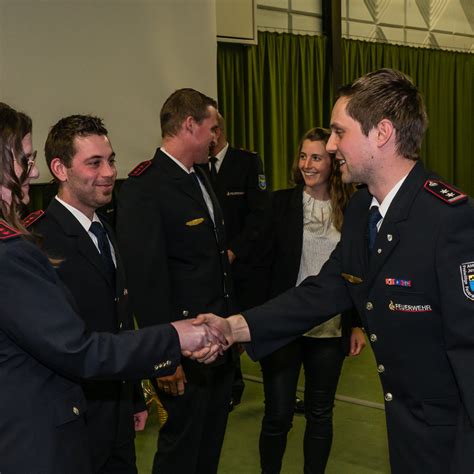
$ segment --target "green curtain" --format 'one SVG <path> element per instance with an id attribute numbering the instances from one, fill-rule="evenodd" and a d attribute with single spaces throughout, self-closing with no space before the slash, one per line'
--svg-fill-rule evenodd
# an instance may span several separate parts
<path id="1" fill-rule="evenodd" d="M 226 119 L 229 142 L 235 146 L 257 151 L 263 159 L 269 187 L 275 189 L 288 186 L 291 167 L 299 139 L 306 130 L 314 126 L 320 126 L 328 123 L 330 115 L 331 91 L 326 58 L 326 39 L 321 37 L 268 33 L 258 33 L 258 46 L 247 46 L 225 43 L 218 43 L 218 98 L 220 111 Z"/>
<path id="2" fill-rule="evenodd" d="M 331 72 L 326 63 L 326 39 L 321 37 L 259 32 L 257 46 L 245 46 L 219 42 L 217 64 L 219 106 L 228 124 L 230 142 L 236 146 L 246 147 L 259 152 L 264 162 L 270 187 L 274 189 L 288 186 L 291 165 L 300 136 L 310 127 L 329 124 L 333 95 L 331 88 Z M 368 72 L 384 67 L 397 68 L 410 76 L 424 95 L 430 121 L 429 128 L 422 149 L 422 156 L 427 166 L 468 193 L 474 196 L 473 131 L 472 105 L 473 101 L 473 54 L 435 50 L 351 40 L 343 40 L 343 83 L 347 83 Z"/>

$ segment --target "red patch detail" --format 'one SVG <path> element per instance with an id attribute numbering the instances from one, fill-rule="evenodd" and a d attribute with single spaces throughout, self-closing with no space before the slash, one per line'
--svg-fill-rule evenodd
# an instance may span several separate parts
<path id="1" fill-rule="evenodd" d="M 21 235 L 21 232 L 7 225 L 4 221 L 0 221 L 0 240 L 6 240 L 10 238 L 17 237 Z"/>
<path id="2" fill-rule="evenodd" d="M 46 213 L 42 210 L 38 210 L 29 214 L 23 221 L 24 226 L 27 228 L 29 227 L 44 215 Z"/>
<path id="3" fill-rule="evenodd" d="M 139 176 L 144 173 L 144 171 L 148 169 L 151 166 L 152 162 L 151 160 L 147 160 L 142 162 L 135 167 L 131 172 L 127 175 L 131 177 L 135 177 Z"/>
<path id="4" fill-rule="evenodd" d="M 424 189 L 443 201 L 444 202 L 451 205 L 466 201 L 468 196 L 450 185 L 438 180 L 428 179 L 424 185 Z"/>

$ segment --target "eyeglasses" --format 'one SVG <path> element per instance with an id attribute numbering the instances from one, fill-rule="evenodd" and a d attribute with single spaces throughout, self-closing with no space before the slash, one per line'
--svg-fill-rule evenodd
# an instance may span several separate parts
<path id="1" fill-rule="evenodd" d="M 26 174 L 26 176 L 29 176 L 35 165 L 37 155 L 37 151 L 35 150 L 30 154 L 26 156 L 25 157 L 27 161 Z"/>

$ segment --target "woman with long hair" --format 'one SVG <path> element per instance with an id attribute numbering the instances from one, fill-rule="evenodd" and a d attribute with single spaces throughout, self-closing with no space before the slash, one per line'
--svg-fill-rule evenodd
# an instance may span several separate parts
<path id="1" fill-rule="evenodd" d="M 305 408 L 306 426 L 304 438 L 304 473 L 324 474 L 332 442 L 332 414 L 336 389 L 345 355 L 358 355 L 365 345 L 365 339 L 357 313 L 351 312 L 335 315 L 332 319 L 314 328 L 298 339 L 261 360 L 265 398 L 265 410 L 259 442 L 262 472 L 266 474 L 280 473 L 288 432 L 292 425 L 295 402 L 295 396 L 300 368 L 304 366 L 305 378 Z M 271 254 L 271 271 L 269 297 L 273 297 L 300 283 L 308 276 L 318 274 L 340 239 L 344 210 L 353 190 L 352 185 L 346 185 L 342 183 L 335 157 L 326 152 L 326 145 L 331 132 L 322 128 L 314 128 L 305 133 L 300 142 L 293 166 L 294 188 L 273 192 L 270 216 Z"/>

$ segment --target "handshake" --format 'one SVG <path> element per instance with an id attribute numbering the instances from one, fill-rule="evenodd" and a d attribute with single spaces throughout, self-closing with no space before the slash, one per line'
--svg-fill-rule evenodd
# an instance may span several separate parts
<path id="1" fill-rule="evenodd" d="M 209 313 L 207 314 L 201 314 L 195 319 L 176 321 L 171 323 L 177 331 L 183 356 L 208 364 L 212 362 L 233 344 L 237 342 L 250 342 L 250 334 L 248 326 L 243 316 L 239 314 L 225 318 Z"/>

